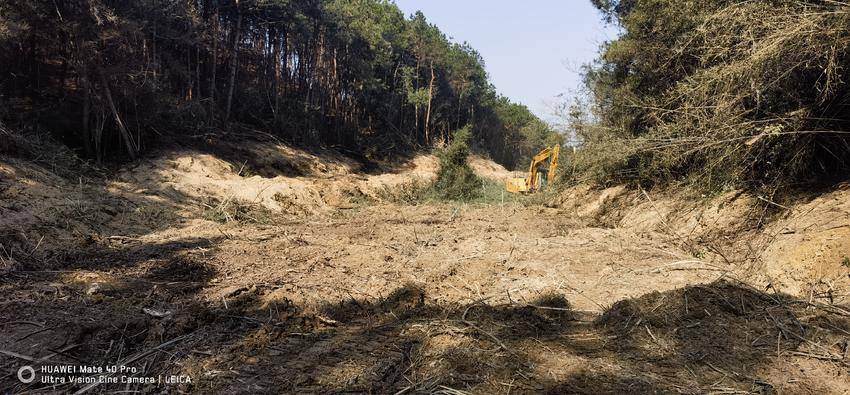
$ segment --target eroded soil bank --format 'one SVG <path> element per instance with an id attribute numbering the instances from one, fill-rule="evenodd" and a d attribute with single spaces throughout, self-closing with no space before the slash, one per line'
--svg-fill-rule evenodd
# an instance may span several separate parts
<path id="1" fill-rule="evenodd" d="M 709 198 L 680 191 L 572 188 L 559 195 L 476 204 L 406 203 L 399 195 L 434 176 L 437 160 L 428 154 L 370 171 L 331 152 L 306 153 L 289 147 L 264 145 L 237 151 L 177 151 L 157 155 L 108 177 L 70 177 L 37 160 L 0 158 L 0 201 L 2 238 L 0 286 L 0 391 L 137 391 L 254 393 L 258 392 L 489 393 L 542 392 L 724 392 L 842 393 L 850 389 L 847 362 L 850 316 L 847 297 L 850 248 L 850 191 L 846 187 L 802 199 L 790 206 L 735 191 Z M 179 375 L 191 377 L 192 383 L 124 384 L 23 384 L 16 378 L 19 366 L 68 364 L 136 366 L 136 376 Z M 510 173 L 484 158 L 472 161 L 479 174 L 498 181 Z"/>

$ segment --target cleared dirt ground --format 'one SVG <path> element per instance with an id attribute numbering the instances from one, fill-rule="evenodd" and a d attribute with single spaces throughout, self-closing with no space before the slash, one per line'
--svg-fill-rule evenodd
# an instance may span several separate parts
<path id="1" fill-rule="evenodd" d="M 73 177 L 51 169 L 48 162 L 10 157 L 0 160 L 0 201 L 2 237 L 0 291 L 0 392 L 134 391 L 216 393 L 519 393 L 540 392 L 563 393 L 847 393 L 850 389 L 847 358 L 850 322 L 847 299 L 850 247 L 850 191 L 842 187 L 785 204 L 733 191 L 715 196 L 608 188 L 575 187 L 560 194 L 517 199 L 509 196 L 475 204 L 405 203 L 406 191 L 434 176 L 438 161 L 427 154 L 393 166 L 367 170 L 330 152 L 306 153 L 283 146 L 234 150 L 221 144 L 208 151 L 176 151 L 155 156 L 107 177 Z M 18 367 L 60 364 L 124 364 L 138 368 L 138 375 L 185 374 L 193 381 L 181 384 L 25 385 L 16 379 Z M 472 161 L 478 173 L 498 181 L 509 173 L 483 157 Z"/>

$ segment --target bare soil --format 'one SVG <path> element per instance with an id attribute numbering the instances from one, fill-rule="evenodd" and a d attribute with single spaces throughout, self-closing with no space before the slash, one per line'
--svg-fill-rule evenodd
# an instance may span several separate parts
<path id="1" fill-rule="evenodd" d="M 393 195 L 433 178 L 438 163 L 433 156 L 424 155 L 370 172 L 334 153 L 307 153 L 277 144 L 223 151 L 179 151 L 163 153 L 107 177 L 60 175 L 43 162 L 0 157 L 0 392 L 130 391 L 216 393 L 656 393 L 845 393 L 850 390 L 848 371 L 850 240 L 850 191 L 844 187 L 782 204 L 738 191 L 707 197 L 681 191 L 643 191 L 619 187 L 599 190 L 584 185 L 555 194 L 505 200 L 495 204 L 401 203 Z M 188 374 L 191 384 L 21 384 L 16 375 L 20 365 L 92 364 L 136 366 L 138 376 Z M 482 157 L 471 162 L 480 174 L 498 181 L 511 173 Z"/>

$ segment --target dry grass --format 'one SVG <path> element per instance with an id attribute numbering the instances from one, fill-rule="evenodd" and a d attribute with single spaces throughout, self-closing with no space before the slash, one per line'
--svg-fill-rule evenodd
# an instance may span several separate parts
<path id="1" fill-rule="evenodd" d="M 642 181 L 691 181 L 713 189 L 729 186 L 774 186 L 828 179 L 850 167 L 850 113 L 847 109 L 850 102 L 847 65 L 850 60 L 850 1 L 838 0 L 823 2 L 739 2 L 707 16 L 701 26 L 682 43 L 676 43 L 669 52 L 669 64 L 685 56 L 696 57 L 698 65 L 695 71 L 662 94 L 632 104 L 647 113 L 648 133 L 635 137 L 615 137 L 630 134 L 607 130 L 596 131 L 602 138 L 587 142 L 584 152 L 576 158 L 579 169 L 586 170 L 576 177 L 595 178 L 636 179 Z"/>
<path id="2" fill-rule="evenodd" d="M 272 211 L 258 203 L 244 201 L 230 197 L 220 201 L 211 198 L 207 203 L 203 203 L 203 218 L 212 221 L 222 223 L 231 223 L 229 222 L 264 224 L 271 223 L 274 219 L 275 215 Z"/>

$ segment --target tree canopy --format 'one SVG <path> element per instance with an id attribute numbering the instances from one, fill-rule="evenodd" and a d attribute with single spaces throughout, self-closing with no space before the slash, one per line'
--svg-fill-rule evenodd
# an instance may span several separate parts
<path id="1" fill-rule="evenodd" d="M 382 153 L 449 143 L 453 131 L 471 124 L 473 145 L 491 153 L 496 160 L 510 166 L 557 135 L 527 110 L 499 96 L 488 80 L 481 56 L 470 45 L 452 42 L 420 12 L 407 18 L 394 3 L 386 0 L 59 0 L 9 0 L 0 5 L 0 115 L 8 123 L 35 125 L 52 131 L 69 145 L 92 158 L 132 158 L 163 136 L 196 135 L 236 126 L 255 127 L 297 144 L 321 144 L 367 153 Z"/>

